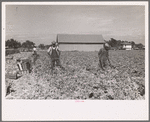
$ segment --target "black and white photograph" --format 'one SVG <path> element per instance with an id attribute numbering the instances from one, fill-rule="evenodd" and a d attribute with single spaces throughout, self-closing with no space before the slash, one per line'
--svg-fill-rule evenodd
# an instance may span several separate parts
<path id="1" fill-rule="evenodd" d="M 137 111 L 144 108 L 149 106 L 145 105 L 148 100 L 148 66 L 148 25 L 148 2 L 118 2 L 116 3 L 108 2 L 49 2 L 2 2 L 2 46 L 3 50 L 2 54 L 3 62 L 3 72 L 2 89 L 3 103 L 6 107 L 5 111 L 9 109 L 6 103 L 12 102 L 13 105 L 17 106 L 15 101 L 24 103 L 26 101 L 36 104 L 36 102 L 43 102 L 42 105 L 49 102 L 49 103 L 60 102 L 71 107 L 67 102 L 73 102 L 75 105 L 84 106 L 90 101 L 90 108 L 95 104 L 94 108 L 101 109 L 102 106 L 108 106 L 109 103 L 118 102 L 126 104 L 125 102 L 133 102 L 129 105 L 134 105 L 133 101 L 140 103 L 143 102 L 143 108 L 136 109 L 132 107 Z M 138 119 L 148 119 L 148 115 L 144 113 L 140 114 L 142 116 L 134 115 Z M 18 115 L 9 118 L 7 113 L 4 117 L 6 120 L 11 118 L 17 120 Z M 125 118 L 118 115 L 118 119 Z M 103 113 L 107 113 L 104 107 Z M 102 116 L 103 120 L 106 120 L 106 117 Z M 64 117 L 58 117 L 60 121 Z M 51 118 L 46 117 L 46 120 L 50 120 Z M 115 117 L 109 117 L 110 120 Z M 134 117 L 128 117 L 132 120 Z M 23 118 L 26 116 L 22 113 Z M 11 106 L 11 109 L 16 108 Z M 85 114 L 84 117 L 81 120 L 85 119 Z M 86 115 L 89 116 L 90 112 Z M 18 120 L 22 120 L 20 117 Z M 67 101 L 66 104 L 63 102 Z"/>

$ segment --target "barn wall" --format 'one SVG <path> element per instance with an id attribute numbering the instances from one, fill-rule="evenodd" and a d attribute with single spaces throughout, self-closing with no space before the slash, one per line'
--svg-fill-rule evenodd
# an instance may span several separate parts
<path id="1" fill-rule="evenodd" d="M 124 48 L 127 50 L 131 50 L 132 49 L 132 45 L 123 45 L 123 49 Z"/>
<path id="2" fill-rule="evenodd" d="M 126 45 L 126 48 L 132 48 L 132 46 L 130 45 Z"/>
<path id="3" fill-rule="evenodd" d="M 63 45 L 59 45 L 59 49 L 62 51 L 75 51 L 73 50 L 82 51 L 99 51 L 100 48 L 103 48 L 103 44 L 93 45 L 95 44 L 90 45 L 86 45 L 82 44 L 83 45 L 75 44 L 70 45 L 72 44 L 61 44 Z"/>

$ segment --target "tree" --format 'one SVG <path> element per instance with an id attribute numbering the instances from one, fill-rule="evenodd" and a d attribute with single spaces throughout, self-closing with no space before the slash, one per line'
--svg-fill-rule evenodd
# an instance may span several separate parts
<path id="1" fill-rule="evenodd" d="M 41 49 L 44 49 L 45 48 L 44 44 L 40 44 L 38 47 Z"/>
<path id="2" fill-rule="evenodd" d="M 137 46 L 136 47 L 140 48 L 138 49 L 143 49 L 144 45 L 140 43 L 135 45 Z"/>
<path id="3" fill-rule="evenodd" d="M 21 43 L 17 41 L 12 38 L 10 39 L 5 42 L 6 47 L 7 45 L 8 47 L 9 48 L 17 48 L 21 47 Z"/>
<path id="4" fill-rule="evenodd" d="M 27 48 L 29 49 L 34 47 L 35 45 L 36 44 L 28 40 L 27 41 L 22 43 L 22 47 Z"/>
<path id="5" fill-rule="evenodd" d="M 117 46 L 121 46 L 121 40 L 118 40 L 117 42 Z"/>
<path id="6" fill-rule="evenodd" d="M 132 48 L 136 47 L 135 46 L 135 42 L 133 41 L 131 41 Z"/>
<path id="7" fill-rule="evenodd" d="M 112 38 L 111 39 L 110 41 L 109 39 L 109 43 L 111 47 L 116 47 L 117 45 L 117 40 L 116 40 Z"/>

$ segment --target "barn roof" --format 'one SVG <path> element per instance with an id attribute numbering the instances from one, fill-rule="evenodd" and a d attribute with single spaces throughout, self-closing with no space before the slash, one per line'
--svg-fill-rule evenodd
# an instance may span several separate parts
<path id="1" fill-rule="evenodd" d="M 57 37 L 57 41 L 58 43 L 71 44 L 92 44 L 90 43 L 97 44 L 102 43 L 103 44 L 104 43 L 104 39 L 103 39 L 102 35 L 94 34 L 58 34 Z"/>

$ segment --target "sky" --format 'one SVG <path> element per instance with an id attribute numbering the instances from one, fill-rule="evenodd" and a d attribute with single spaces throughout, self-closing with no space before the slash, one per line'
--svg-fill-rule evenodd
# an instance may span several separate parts
<path id="1" fill-rule="evenodd" d="M 18 41 L 23 42 L 27 40 L 33 41 L 36 45 L 43 44 L 50 44 L 50 42 L 56 39 L 56 35 L 64 33 L 71 34 L 101 34 L 105 40 L 109 40 L 112 38 L 119 40 L 133 41 L 136 43 L 140 43 L 145 44 L 145 7 L 140 5 L 117 5 L 119 6 L 112 5 L 106 6 L 108 5 L 6 5 L 6 21 L 5 19 L 6 27 L 6 36 L 5 40 L 12 38 Z"/>

